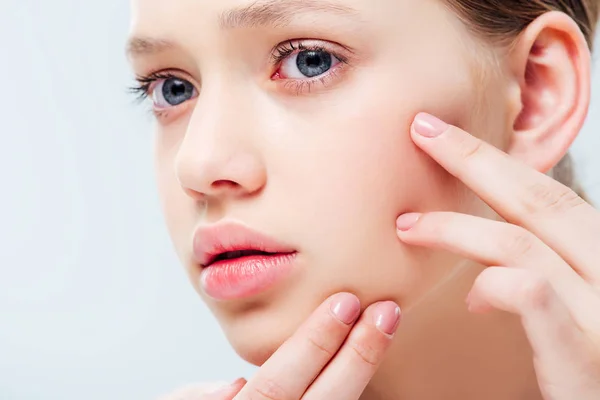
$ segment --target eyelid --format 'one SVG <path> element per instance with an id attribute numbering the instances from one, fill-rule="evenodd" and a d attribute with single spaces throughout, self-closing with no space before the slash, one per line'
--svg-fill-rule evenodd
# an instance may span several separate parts
<path id="1" fill-rule="evenodd" d="M 272 53 L 272 61 L 276 68 L 270 77 L 276 84 L 281 85 L 285 89 L 292 92 L 296 95 L 311 93 L 314 86 L 319 84 L 323 88 L 327 88 L 337 80 L 340 79 L 340 75 L 355 61 L 354 52 L 348 47 L 340 44 L 322 40 L 312 39 L 295 39 L 278 44 L 274 49 Z M 315 49 L 326 51 L 337 58 L 340 62 L 322 75 L 306 79 L 298 78 L 273 78 L 277 76 L 284 61 L 288 58 L 300 52 Z"/>
<path id="2" fill-rule="evenodd" d="M 164 69 L 166 70 L 154 71 L 144 75 L 138 75 L 136 79 L 138 82 L 138 87 L 132 88 L 134 92 L 138 92 L 138 96 L 143 100 L 149 100 L 153 103 L 149 110 L 157 119 L 165 121 L 175 118 L 183 113 L 194 99 L 198 97 L 201 89 L 199 84 L 196 83 L 196 80 L 187 73 L 181 70 L 173 69 Z M 154 91 L 159 83 L 171 78 L 175 78 L 189 82 L 194 88 L 196 95 L 190 99 L 174 106 L 164 107 L 157 107 L 153 99 Z"/>
<path id="3" fill-rule="evenodd" d="M 151 96 L 152 92 L 156 86 L 158 80 L 165 80 L 171 78 L 175 78 L 187 81 L 191 83 L 199 92 L 200 90 L 200 85 L 196 83 L 196 80 L 189 74 L 181 70 L 175 69 L 166 69 L 162 70 L 154 71 L 148 73 L 136 75 L 136 80 L 139 86 L 136 88 L 131 88 L 138 91 L 143 89 L 145 85 L 147 89 L 146 95 Z"/>
<path id="4" fill-rule="evenodd" d="M 307 50 L 311 50 L 316 48 L 325 50 L 336 56 L 341 61 L 345 63 L 354 61 L 354 50 L 347 46 L 334 42 L 316 39 L 292 39 L 278 44 L 272 51 L 271 56 L 273 64 L 276 64 L 282 60 L 283 51 L 287 57 L 292 54 Z"/>

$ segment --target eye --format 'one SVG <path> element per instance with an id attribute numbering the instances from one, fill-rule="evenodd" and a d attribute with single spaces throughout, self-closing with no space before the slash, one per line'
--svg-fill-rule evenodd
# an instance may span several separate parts
<path id="1" fill-rule="evenodd" d="M 297 52 L 290 55 L 282 61 L 279 73 L 282 78 L 295 79 L 312 78 L 317 77 L 326 73 L 341 62 L 337 57 L 323 49 L 308 49 Z"/>
<path id="2" fill-rule="evenodd" d="M 152 100 L 156 108 L 167 108 L 176 106 L 196 97 L 198 94 L 193 84 L 183 79 L 175 77 L 170 77 L 165 79 L 161 79 L 157 81 L 152 91 Z"/>

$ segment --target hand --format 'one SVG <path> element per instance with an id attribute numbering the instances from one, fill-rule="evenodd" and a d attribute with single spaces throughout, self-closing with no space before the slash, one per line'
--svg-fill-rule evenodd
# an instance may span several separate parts
<path id="1" fill-rule="evenodd" d="M 398 234 L 401 240 L 408 244 L 448 250 L 487 266 L 476 280 L 467 300 L 471 312 L 484 312 L 494 308 L 520 315 L 535 356 L 534 362 L 541 391 L 546 400 L 585 400 L 600 399 L 600 213 L 569 189 L 551 178 L 521 164 L 496 148 L 459 129 L 423 113 L 416 117 L 411 130 L 413 141 L 451 174 L 463 182 L 502 217 L 506 223 L 455 213 L 406 214 L 398 219 Z"/>
<path id="2" fill-rule="evenodd" d="M 371 305 L 361 314 L 360 302 L 356 296 L 346 293 L 339 293 L 326 300 L 305 322 L 290 339 L 286 341 L 247 383 L 241 380 L 212 393 L 208 393 L 205 387 L 190 388 L 167 397 L 162 400 L 317 400 L 338 399 L 351 400 L 359 398 L 378 367 L 397 328 L 400 316 L 400 310 L 394 302 L 382 302 Z"/>

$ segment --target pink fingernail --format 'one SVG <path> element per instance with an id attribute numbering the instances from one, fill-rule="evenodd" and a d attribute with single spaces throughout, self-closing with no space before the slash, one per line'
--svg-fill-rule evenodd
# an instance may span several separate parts
<path id="1" fill-rule="evenodd" d="M 337 319 L 346 324 L 349 325 L 355 322 L 358 318 L 360 314 L 360 303 L 359 299 L 355 296 L 351 294 L 347 293 L 340 293 L 334 297 L 331 301 L 330 305 L 330 309 L 332 313 Z"/>
<path id="2" fill-rule="evenodd" d="M 443 121 L 432 115 L 425 113 L 419 113 L 415 118 L 413 123 L 413 127 L 414 131 L 420 135 L 430 138 L 434 138 L 440 135 L 448 129 L 449 125 Z"/>
<path id="3" fill-rule="evenodd" d="M 466 297 L 465 299 L 465 303 L 469 306 L 470 306 L 471 298 L 471 292 L 469 292 Z"/>
<path id="4" fill-rule="evenodd" d="M 421 216 L 421 214 L 417 213 L 409 213 L 407 214 L 402 215 L 397 219 L 396 223 L 397 229 L 401 231 L 408 231 L 413 228 L 416 223 L 417 223 Z"/>
<path id="5" fill-rule="evenodd" d="M 248 381 L 244 378 L 242 377 L 237 379 L 230 385 L 233 386 L 237 386 L 242 385 L 242 386 L 246 384 L 247 382 Z"/>
<path id="6" fill-rule="evenodd" d="M 401 312 L 399 306 L 393 302 L 387 301 L 379 304 L 375 307 L 374 314 L 374 321 L 377 328 L 382 332 L 388 335 L 393 335 L 399 325 Z"/>

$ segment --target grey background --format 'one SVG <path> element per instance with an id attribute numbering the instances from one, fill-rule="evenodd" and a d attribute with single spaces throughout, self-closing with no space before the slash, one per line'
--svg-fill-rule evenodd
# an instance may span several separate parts
<path id="1" fill-rule="evenodd" d="M 0 0 L 0 181 L 2 185 L 0 200 L 0 400 L 53 399 L 121 400 L 151 399 L 180 385 L 196 381 L 231 380 L 255 370 L 237 358 L 224 340 L 216 323 L 190 287 L 173 252 L 159 209 L 152 174 L 151 145 L 151 118 L 141 106 L 134 105 L 125 88 L 133 82 L 122 51 L 128 30 L 128 3 L 124 0 L 83 1 L 79 0 Z M 593 199 L 600 204 L 600 117 L 597 99 L 600 92 L 599 71 L 596 67 L 593 105 L 587 125 L 574 149 L 581 177 Z"/>

